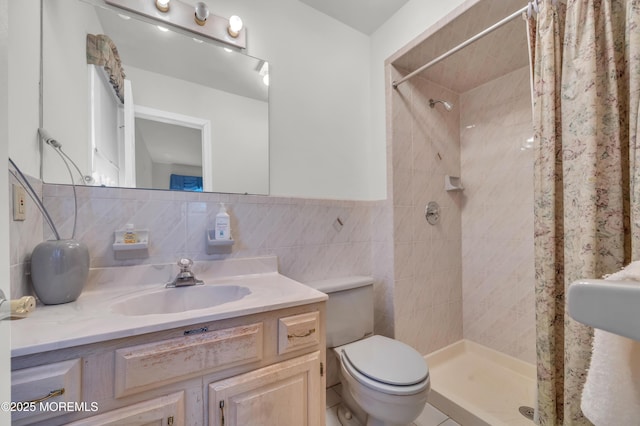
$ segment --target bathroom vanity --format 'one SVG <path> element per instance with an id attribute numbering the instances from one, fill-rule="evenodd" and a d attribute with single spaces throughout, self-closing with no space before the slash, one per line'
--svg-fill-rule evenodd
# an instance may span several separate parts
<path id="1" fill-rule="evenodd" d="M 324 357 L 325 335 L 324 328 L 326 295 L 264 268 L 260 260 L 257 273 L 221 277 L 218 269 L 215 279 L 205 272 L 201 274 L 208 286 L 238 286 L 245 289 L 240 299 L 228 301 L 202 309 L 188 309 L 183 312 L 142 314 L 115 309 L 128 300 L 144 300 L 147 293 L 156 305 L 159 292 L 189 292 L 198 288 L 166 289 L 143 285 L 133 291 L 109 284 L 110 290 L 93 289 L 86 291 L 75 303 L 53 306 L 39 306 L 32 316 L 12 323 L 12 398 L 14 402 L 13 424 L 134 425 L 140 424 L 183 425 L 324 425 L 325 397 Z M 140 313 L 153 308 L 141 303 Z M 93 279 L 104 283 L 110 280 L 103 276 Z M 176 297 L 187 293 L 162 293 Z"/>

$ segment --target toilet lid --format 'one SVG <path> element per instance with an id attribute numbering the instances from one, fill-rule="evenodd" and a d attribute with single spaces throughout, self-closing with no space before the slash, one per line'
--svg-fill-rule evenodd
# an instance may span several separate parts
<path id="1" fill-rule="evenodd" d="M 375 336 L 343 346 L 342 351 L 353 368 L 362 374 L 378 382 L 398 386 L 407 386 L 417 384 L 425 380 L 428 375 L 428 366 L 423 357 L 413 348 L 401 342 L 381 336 Z"/>

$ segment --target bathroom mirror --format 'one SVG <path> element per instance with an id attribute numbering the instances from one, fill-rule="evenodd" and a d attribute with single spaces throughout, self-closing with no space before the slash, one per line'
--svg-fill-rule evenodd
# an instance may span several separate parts
<path id="1" fill-rule="evenodd" d="M 130 13 L 107 6 L 99 0 L 49 0 L 42 2 L 43 126 L 85 175 L 92 176 L 94 185 L 161 189 L 171 189 L 171 175 L 178 176 L 180 182 L 192 182 L 193 178 L 200 177 L 204 191 L 267 195 L 269 191 L 268 90 L 268 63 L 195 35 L 171 30 L 163 31 L 153 22 L 146 22 Z M 129 86 L 124 102 L 118 100 L 101 66 L 86 64 L 86 34 L 106 34 L 116 46 Z M 42 148 L 42 181 L 49 183 L 70 183 L 69 174 L 61 159 L 49 146 Z M 197 190 L 189 183 L 182 190 Z"/>

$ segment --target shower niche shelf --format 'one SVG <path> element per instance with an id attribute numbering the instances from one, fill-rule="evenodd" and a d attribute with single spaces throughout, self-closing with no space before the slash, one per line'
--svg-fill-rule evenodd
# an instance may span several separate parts
<path id="1" fill-rule="evenodd" d="M 465 189 L 462 185 L 460 177 L 451 176 L 449 175 L 445 175 L 445 190 L 448 191 L 462 191 Z"/>

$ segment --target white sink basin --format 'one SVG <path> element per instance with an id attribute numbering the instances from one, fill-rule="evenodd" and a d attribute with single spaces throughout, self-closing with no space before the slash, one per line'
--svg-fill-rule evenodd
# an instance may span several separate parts
<path id="1" fill-rule="evenodd" d="M 569 287 L 568 296 L 568 305 L 569 315 L 575 320 L 587 325 L 640 341 L 640 283 L 633 281 L 614 281 L 594 279 L 586 279 L 573 282 Z"/>
<path id="2" fill-rule="evenodd" d="M 130 316 L 157 314 L 168 314 L 209 308 L 241 299 L 252 293 L 247 287 L 234 285 L 199 285 L 174 288 L 166 288 L 129 297 L 110 306 L 112 312 Z"/>

